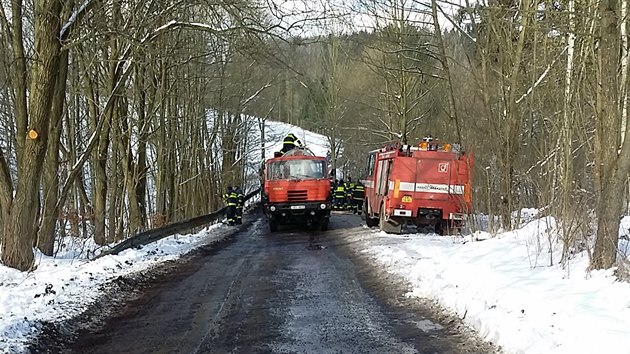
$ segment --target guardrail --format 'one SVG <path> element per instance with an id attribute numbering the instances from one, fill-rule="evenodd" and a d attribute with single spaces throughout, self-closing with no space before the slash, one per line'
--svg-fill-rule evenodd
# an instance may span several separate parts
<path id="1" fill-rule="evenodd" d="M 117 244 L 110 249 L 101 253 L 92 259 L 96 259 L 108 255 L 115 255 L 126 249 L 146 245 L 166 237 L 204 225 L 208 224 L 217 220 L 225 213 L 226 207 L 208 214 L 173 223 L 157 228 L 141 232 Z M 260 192 L 259 188 L 247 194 L 244 198 L 244 202 L 250 199 L 255 195 Z"/>

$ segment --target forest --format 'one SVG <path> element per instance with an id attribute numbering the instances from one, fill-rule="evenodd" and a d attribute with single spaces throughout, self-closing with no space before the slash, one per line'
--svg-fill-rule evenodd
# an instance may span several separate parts
<path id="1" fill-rule="evenodd" d="M 214 211 L 222 205 L 221 195 L 227 185 L 255 184 L 244 173 L 251 154 L 250 131 L 263 128 L 265 121 L 282 121 L 325 135 L 330 143 L 333 167 L 356 179 L 364 173 L 365 153 L 393 140 L 414 144 L 427 134 L 460 144 L 474 155 L 474 212 L 491 216 L 493 230 L 509 230 L 519 223 L 511 216 L 523 207 L 537 208 L 559 220 L 560 233 L 548 236 L 563 246 L 563 258 L 588 249 L 593 269 L 606 269 L 627 261 L 618 256 L 619 218 L 627 212 L 630 162 L 628 135 L 628 2 L 596 0 L 450 2 L 434 0 L 359 0 L 347 2 L 287 2 L 267 0 L 167 1 L 113 0 L 14 0 L 0 5 L 0 260 L 6 265 L 26 272 L 34 266 L 34 248 L 51 256 L 64 236 L 92 238 L 100 245 L 121 241 L 141 231 Z"/>

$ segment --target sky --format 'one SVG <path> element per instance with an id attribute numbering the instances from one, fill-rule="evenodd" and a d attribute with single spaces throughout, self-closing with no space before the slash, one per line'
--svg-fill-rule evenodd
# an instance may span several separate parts
<path id="1" fill-rule="evenodd" d="M 390 235 L 362 226 L 346 235 L 359 248 L 355 251 L 372 258 L 386 270 L 403 278 L 410 284 L 410 290 L 405 296 L 433 299 L 448 311 L 461 318 L 483 338 L 500 346 L 509 354 L 630 354 L 630 283 L 617 281 L 612 270 L 587 272 L 588 256 L 585 252 L 574 254 L 565 265 L 558 264 L 561 249 L 558 244 L 548 242 L 555 237 L 557 229 L 553 217 L 539 217 L 535 209 L 522 210 L 523 222 L 517 230 L 493 235 L 480 231 L 465 236 L 439 236 L 435 234 L 416 234 Z M 175 235 L 138 249 L 127 250 L 115 256 L 106 256 L 90 262 L 88 255 L 98 252 L 98 247 L 89 240 L 65 238 L 55 258 L 36 253 L 37 270 L 25 273 L 0 265 L 0 353 L 20 353 L 30 338 L 38 333 L 41 321 L 60 320 L 78 315 L 101 295 L 101 286 L 116 278 L 144 270 L 159 263 L 174 259 L 204 244 L 224 237 L 229 228 L 220 223 L 209 226 L 197 234 Z M 276 141 L 291 130 L 317 151 L 326 151 L 323 137 L 282 123 L 268 122 L 269 145 L 278 146 Z M 630 253 L 630 216 L 625 216 L 619 229 L 624 237 L 620 247 L 626 258 Z"/>
<path id="2" fill-rule="evenodd" d="M 330 33 L 346 33 L 356 30 L 372 31 L 376 29 L 385 27 L 391 23 L 393 16 L 392 8 L 397 7 L 405 10 L 397 13 L 397 19 L 401 16 L 406 20 L 412 23 L 431 22 L 431 18 L 426 14 L 430 12 L 431 0 L 356 0 L 352 1 L 340 0 L 272 0 L 271 15 L 280 20 L 284 27 L 291 27 L 290 34 L 300 36 L 307 36 L 322 35 Z M 451 22 L 446 18 L 445 13 L 451 18 L 460 7 L 464 6 L 466 2 L 462 0 L 454 0 L 446 1 L 438 0 L 438 5 L 444 12 L 438 11 L 439 22 L 442 29 L 452 28 Z"/>

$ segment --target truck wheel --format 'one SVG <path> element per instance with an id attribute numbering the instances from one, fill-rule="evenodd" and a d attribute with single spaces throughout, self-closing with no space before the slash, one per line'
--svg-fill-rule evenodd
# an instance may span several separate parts
<path id="1" fill-rule="evenodd" d="M 321 221 L 319 227 L 321 232 L 322 231 L 327 231 L 328 229 L 329 224 L 329 220 L 327 219 Z"/>
<path id="2" fill-rule="evenodd" d="M 366 215 L 366 225 L 369 227 L 374 227 L 379 226 L 379 219 L 371 218 L 367 213 Z"/>
<path id="3" fill-rule="evenodd" d="M 384 206 L 381 206 L 381 209 L 379 215 L 379 226 L 380 230 L 386 232 L 386 233 L 399 234 L 402 232 L 402 224 L 397 225 L 399 226 L 394 226 L 390 224 L 386 221 L 384 209 Z"/>
<path id="4" fill-rule="evenodd" d="M 278 225 L 277 221 L 271 220 L 269 220 L 269 227 L 271 232 L 276 232 L 278 229 Z"/>
<path id="5" fill-rule="evenodd" d="M 448 230 L 446 222 L 442 221 L 439 221 L 435 226 L 435 233 L 442 236 L 445 235 L 447 235 Z"/>
<path id="6" fill-rule="evenodd" d="M 379 212 L 379 228 L 381 231 L 385 231 L 385 224 L 386 224 L 384 211 L 384 207 L 382 205 Z"/>
<path id="7" fill-rule="evenodd" d="M 367 199 L 365 204 L 364 202 L 363 210 L 365 215 L 365 218 L 367 227 L 374 227 L 378 226 L 378 219 L 372 218 L 369 212 L 368 213 Z"/>

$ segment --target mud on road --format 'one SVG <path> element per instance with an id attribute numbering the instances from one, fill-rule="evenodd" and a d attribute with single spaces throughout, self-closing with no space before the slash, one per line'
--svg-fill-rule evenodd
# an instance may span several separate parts
<path id="1" fill-rule="evenodd" d="M 66 353 L 481 353 L 496 353 L 497 349 L 477 338 L 460 320 L 445 313 L 432 303 L 403 296 L 409 290 L 405 283 L 376 267 L 371 260 L 360 254 L 353 233 L 366 233 L 358 216 L 347 214 L 335 214 L 331 220 L 330 230 L 322 233 L 296 229 L 282 229 L 272 235 L 261 215 L 249 216 L 250 221 L 221 241 L 201 248 L 177 262 L 169 262 L 148 272 L 128 278 L 121 278 L 109 285 L 102 300 L 78 318 L 62 323 L 46 324 L 44 332 L 31 346 L 31 352 Z"/>

